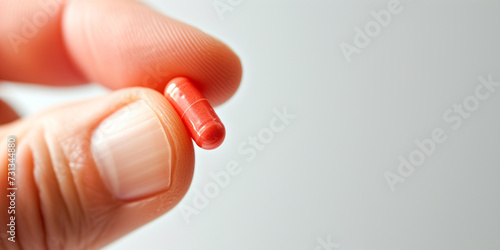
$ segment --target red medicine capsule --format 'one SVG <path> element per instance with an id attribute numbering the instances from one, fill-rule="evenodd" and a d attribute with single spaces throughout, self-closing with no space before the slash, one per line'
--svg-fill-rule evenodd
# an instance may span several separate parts
<path id="1" fill-rule="evenodd" d="M 221 121 L 208 101 L 194 85 L 185 77 L 176 77 L 167 84 L 165 91 L 165 95 L 167 99 L 173 106 L 181 118 L 185 126 L 189 131 L 191 136 L 198 146 L 204 149 L 214 149 L 221 145 L 225 137 L 225 128 Z"/>

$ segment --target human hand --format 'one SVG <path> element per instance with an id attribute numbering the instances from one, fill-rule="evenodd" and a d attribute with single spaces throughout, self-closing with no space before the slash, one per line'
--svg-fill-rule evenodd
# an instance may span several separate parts
<path id="1" fill-rule="evenodd" d="M 194 164 L 194 154 L 191 140 L 177 113 L 161 93 L 169 80 L 177 76 L 185 76 L 193 80 L 199 89 L 212 104 L 218 105 L 230 98 L 238 87 L 241 77 L 241 64 L 236 55 L 225 45 L 197 29 L 167 17 L 136 1 L 130 0 L 0 0 L 0 80 L 26 82 L 56 86 L 73 85 L 96 82 L 117 91 L 103 97 L 55 108 L 21 120 L 7 104 L 0 102 L 0 164 L 0 223 L 0 249 L 93 249 L 102 247 L 170 210 L 180 201 L 190 185 Z M 16 157 L 15 176 L 9 172 L 8 139 L 15 136 Z M 15 216 L 15 237 L 8 233 L 11 216 Z M 10 190 L 9 177 L 13 177 L 15 190 Z M 11 197 L 15 197 L 14 208 L 8 208 L 12 206 Z"/>

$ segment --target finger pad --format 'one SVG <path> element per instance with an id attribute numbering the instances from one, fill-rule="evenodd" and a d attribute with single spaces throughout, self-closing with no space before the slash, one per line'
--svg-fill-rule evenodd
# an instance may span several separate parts
<path id="1" fill-rule="evenodd" d="M 140 3 L 133 1 L 114 0 L 116 1 L 73 1 L 68 10 L 64 23 L 64 34 L 71 53 L 74 58 L 78 58 L 79 65 L 91 80 L 99 82 L 112 89 L 135 86 L 152 88 L 162 92 L 167 82 L 177 76 L 185 76 L 192 79 L 197 86 L 214 105 L 220 104 L 232 96 L 237 89 L 241 78 L 241 64 L 237 56 L 226 45 L 195 28 L 165 16 Z"/>

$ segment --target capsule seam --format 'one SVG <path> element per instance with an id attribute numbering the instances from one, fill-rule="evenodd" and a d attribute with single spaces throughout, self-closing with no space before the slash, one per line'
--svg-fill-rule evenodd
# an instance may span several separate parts
<path id="1" fill-rule="evenodd" d="M 198 100 L 193 103 L 187 108 L 186 108 L 181 117 L 182 120 L 183 118 L 187 112 L 192 106 L 201 101 L 209 101 L 206 99 L 202 99 Z"/>

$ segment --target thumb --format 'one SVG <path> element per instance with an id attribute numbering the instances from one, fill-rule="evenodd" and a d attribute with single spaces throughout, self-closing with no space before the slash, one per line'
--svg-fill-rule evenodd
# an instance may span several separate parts
<path id="1" fill-rule="evenodd" d="M 133 88 L 118 91 L 101 98 L 56 109 L 0 128 L 0 169 L 0 203 L 1 211 L 9 207 L 9 213 L 0 213 L 0 225 L 14 224 L 14 229 L 0 237 L 0 249 L 91 249 L 100 248 L 168 211 L 179 202 L 189 187 L 192 178 L 194 163 L 193 145 L 179 116 L 163 96 L 156 91 L 140 88 Z M 9 137 L 15 139 L 16 156 L 15 176 L 8 172 L 14 172 L 7 158 L 8 149 L 15 145 L 7 143 Z"/>

